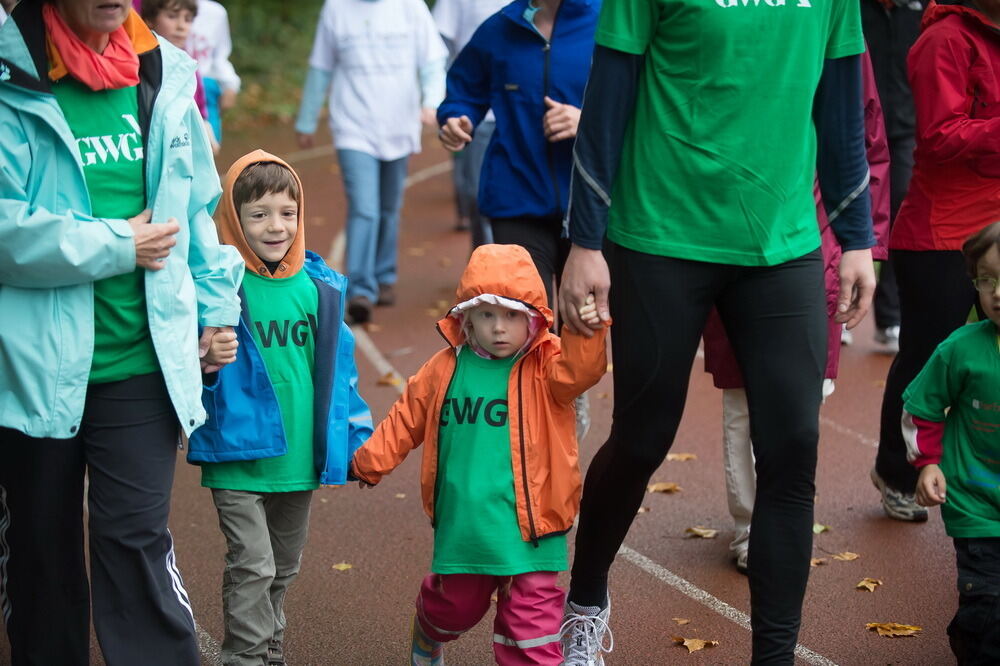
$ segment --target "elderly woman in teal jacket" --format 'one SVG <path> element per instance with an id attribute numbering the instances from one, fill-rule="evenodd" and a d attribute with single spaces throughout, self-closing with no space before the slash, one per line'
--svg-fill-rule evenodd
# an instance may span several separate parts
<path id="1" fill-rule="evenodd" d="M 239 322 L 242 261 L 234 249 L 221 247 L 210 214 L 221 192 L 210 151 L 193 99 L 195 63 L 181 51 L 152 35 L 127 3 L 102 0 L 23 0 L 0 30 L 0 312 L 0 601 L 14 664 L 88 663 L 91 602 L 97 636 L 107 664 L 198 664 L 199 656 L 190 604 L 179 575 L 167 523 L 175 457 L 180 430 L 188 434 L 203 422 L 199 345 L 206 350 L 212 336 Z M 89 482 L 90 587 L 84 561 L 81 507 L 85 471 Z"/>

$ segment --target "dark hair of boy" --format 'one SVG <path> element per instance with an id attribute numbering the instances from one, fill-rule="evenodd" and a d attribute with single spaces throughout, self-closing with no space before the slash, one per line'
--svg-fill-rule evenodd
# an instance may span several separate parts
<path id="1" fill-rule="evenodd" d="M 987 226 L 971 236 L 964 242 L 962 250 L 970 277 L 974 278 L 978 277 L 978 264 L 982 257 L 993 247 L 997 247 L 1000 252 L 1000 220 Z"/>
<path id="2" fill-rule="evenodd" d="M 234 183 L 232 193 L 234 205 L 238 216 L 243 204 L 255 201 L 268 194 L 280 193 L 285 192 L 299 204 L 301 201 L 298 183 L 293 173 L 283 166 L 272 162 L 257 162 L 244 169 Z"/>
<path id="3" fill-rule="evenodd" d="M 182 10 L 186 10 L 196 17 L 198 8 L 197 0 L 142 0 L 140 14 L 142 19 L 147 22 L 155 21 L 161 11 Z"/>

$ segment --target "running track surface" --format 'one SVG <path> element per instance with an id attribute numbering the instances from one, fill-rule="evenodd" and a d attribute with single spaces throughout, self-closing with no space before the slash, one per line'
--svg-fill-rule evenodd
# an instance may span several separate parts
<path id="1" fill-rule="evenodd" d="M 934 665 L 953 663 L 944 632 L 957 603 L 953 552 L 936 509 L 924 526 L 885 519 L 868 476 L 876 447 L 880 398 L 890 358 L 875 352 L 870 316 L 855 332 L 855 345 L 844 350 L 837 389 L 822 409 L 816 520 L 831 528 L 814 539 L 814 555 L 827 563 L 812 570 L 804 611 L 797 664 Z M 727 553 L 732 524 L 726 508 L 721 451 L 721 398 L 698 361 L 693 366 L 687 408 L 672 451 L 697 454 L 694 461 L 665 463 L 652 479 L 680 483 L 681 493 L 648 495 L 611 573 L 613 651 L 607 664 L 741 664 L 750 660 L 749 599 L 746 579 L 735 571 Z M 301 572 L 287 599 L 286 656 L 289 664 L 376 665 L 407 663 L 413 599 L 430 562 L 432 533 L 419 503 L 419 450 L 377 488 L 363 491 L 354 486 L 317 491 L 314 500 L 310 535 Z M 396 387 L 377 384 L 388 363 L 405 379 L 443 343 L 433 326 L 442 308 L 450 304 L 469 249 L 468 234 L 455 232 L 449 157 L 428 133 L 424 152 L 412 158 L 400 237 L 399 304 L 376 310 L 369 354 L 357 351 L 361 390 L 377 420 L 384 416 L 398 394 Z M 222 630 L 220 587 L 225 547 L 208 490 L 199 486 L 199 471 L 178 460 L 171 524 L 179 564 L 196 614 L 205 664 L 217 664 Z M 303 180 L 306 198 L 307 247 L 327 257 L 334 255 L 345 212 L 343 190 L 328 138 L 319 133 L 320 148 L 299 152 L 288 128 L 229 135 L 218 165 L 223 172 L 235 157 L 257 146 L 290 158 Z M 489 617 L 445 651 L 448 663 L 465 665 L 492 664 L 492 623 Z M 586 465 L 610 430 L 610 374 L 591 393 L 593 427 L 580 449 Z M 867 622 L 899 622 L 923 627 L 918 638 L 881 638 L 865 629 Z M 719 641 L 719 646 L 691 654 L 672 643 L 672 635 Z M 697 525 L 720 529 L 718 539 L 684 539 L 684 528 Z M 884 582 L 875 592 L 856 590 L 855 585 L 867 576 Z M 834 561 L 830 555 L 844 551 L 861 554 L 855 562 Z M 92 640 L 92 663 L 103 664 L 96 640 Z M 6 641 L 0 641 L 0 664 L 9 663 Z M 340 562 L 354 565 L 344 572 L 332 568 Z M 681 627 L 672 618 L 690 619 Z"/>

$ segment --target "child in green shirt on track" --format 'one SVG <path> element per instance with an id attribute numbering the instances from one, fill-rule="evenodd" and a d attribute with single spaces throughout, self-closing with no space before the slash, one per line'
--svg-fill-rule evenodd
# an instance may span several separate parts
<path id="1" fill-rule="evenodd" d="M 958 571 L 959 607 L 948 629 L 951 645 L 959 664 L 1000 664 L 1000 474 L 1000 222 L 995 222 L 969 238 L 962 246 L 968 269 L 979 295 L 979 303 L 986 319 L 959 328 L 937 348 L 928 363 L 904 393 L 903 429 L 911 463 L 920 468 L 915 499 L 923 506 L 941 505 L 947 533 L 954 539 Z"/>
<path id="2" fill-rule="evenodd" d="M 188 460 L 202 465 L 202 485 L 210 488 L 228 548 L 223 579 L 224 637 L 221 656 L 225 666 L 283 666 L 282 644 L 286 622 L 283 607 L 285 595 L 298 570 L 307 535 L 312 492 L 321 485 L 344 485 L 350 456 L 372 432 L 370 412 L 358 393 L 353 334 L 343 322 L 347 279 L 328 268 L 320 257 L 305 250 L 301 181 L 285 162 L 260 150 L 238 159 L 226 176 L 224 193 L 215 216 L 222 242 L 238 248 L 248 266 L 240 289 L 243 310 L 235 334 L 216 334 L 205 360 L 212 365 L 237 352 L 236 361 L 207 377 L 203 400 L 209 419 L 191 438 Z"/>

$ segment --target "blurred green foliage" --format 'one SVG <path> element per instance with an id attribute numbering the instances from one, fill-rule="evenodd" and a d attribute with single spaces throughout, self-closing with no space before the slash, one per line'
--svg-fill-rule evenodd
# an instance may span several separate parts
<path id="1" fill-rule="evenodd" d="M 290 124 L 297 111 L 316 27 L 323 0 L 223 0 L 229 16 L 233 47 L 232 61 L 243 82 L 237 107 L 226 112 L 225 121 L 229 129 L 244 129 L 275 123 Z"/>

